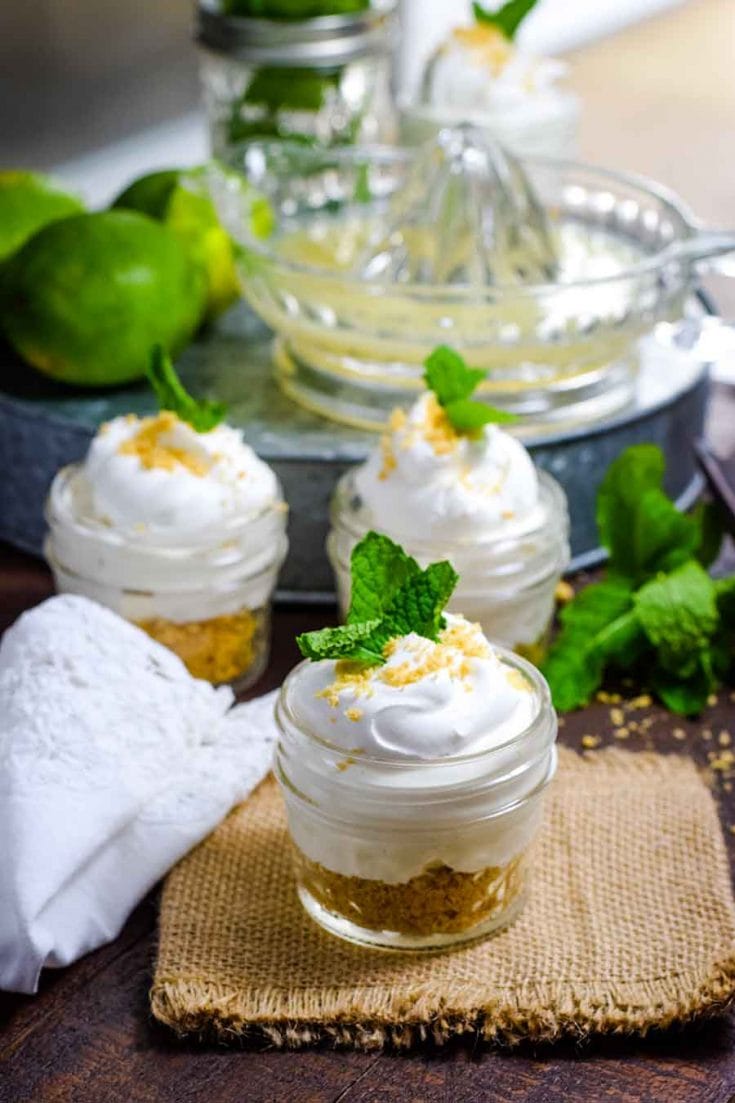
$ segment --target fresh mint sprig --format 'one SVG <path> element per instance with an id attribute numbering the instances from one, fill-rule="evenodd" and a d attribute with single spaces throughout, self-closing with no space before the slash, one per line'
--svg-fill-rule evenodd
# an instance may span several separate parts
<path id="1" fill-rule="evenodd" d="M 446 346 L 438 346 L 425 361 L 424 380 L 436 398 L 456 432 L 474 437 L 487 423 L 508 424 L 518 421 L 517 416 L 490 406 L 471 397 L 476 388 L 486 377 L 487 373 L 481 369 L 470 368 L 456 351 Z"/>
<path id="2" fill-rule="evenodd" d="M 609 552 L 607 578 L 584 588 L 560 614 L 561 629 L 544 666 L 556 708 L 565 711 L 585 705 L 600 686 L 609 669 L 638 673 L 673 712 L 692 716 L 703 710 L 709 696 L 732 671 L 735 639 L 735 578 L 715 582 L 705 569 L 716 557 L 724 534 L 714 509 L 706 506 L 684 516 L 663 491 L 664 457 L 655 445 L 640 445 L 629 448 L 611 465 L 598 492 L 597 519 L 601 542 Z"/>
<path id="3" fill-rule="evenodd" d="M 297 637 L 297 644 L 303 656 L 312 661 L 349 659 L 374 666 L 385 661 L 384 648 L 389 641 L 412 632 L 434 641 L 445 624 L 442 613 L 458 581 L 458 574 L 447 561 L 437 562 L 422 570 L 417 562 L 386 536 L 370 531 L 353 549 L 351 560 L 352 598 L 345 625 L 308 632 Z"/>
<path id="4" fill-rule="evenodd" d="M 512 41 L 521 23 L 535 6 L 538 0 L 510 0 L 495 11 L 491 11 L 478 2 L 473 3 L 473 12 L 475 19 L 478 23 L 488 24 L 497 27 L 508 40 Z"/>
<path id="5" fill-rule="evenodd" d="M 196 400 L 186 391 L 177 374 L 170 358 L 159 344 L 152 349 L 150 362 L 146 374 L 158 400 L 160 409 L 169 410 L 188 423 L 199 433 L 208 432 L 224 420 L 228 409 L 224 404 L 207 400 Z"/>

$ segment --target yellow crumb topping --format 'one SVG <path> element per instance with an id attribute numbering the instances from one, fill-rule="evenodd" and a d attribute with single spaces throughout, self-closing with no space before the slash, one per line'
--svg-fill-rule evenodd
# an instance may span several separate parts
<path id="1" fill-rule="evenodd" d="M 212 467 L 213 459 L 202 455 L 198 455 L 175 445 L 165 439 L 166 435 L 173 431 L 178 421 L 176 415 L 170 411 L 161 411 L 157 416 L 143 418 L 140 422 L 140 426 L 135 435 L 121 444 L 118 449 L 119 454 L 136 456 L 145 469 L 155 469 L 174 470 L 181 466 L 197 477 L 205 477 Z"/>
<path id="2" fill-rule="evenodd" d="M 449 420 L 444 410 L 440 405 L 434 395 L 430 393 L 425 406 L 425 419 L 421 427 L 422 435 L 437 455 L 449 454 L 456 449 L 459 441 L 459 436 Z"/>
<path id="3" fill-rule="evenodd" d="M 453 678 L 465 681 L 472 675 L 472 660 L 489 658 L 493 651 L 477 625 L 460 621 L 445 628 L 441 633 L 437 642 L 421 639 L 414 642 L 391 640 L 384 646 L 384 657 L 388 660 L 395 655 L 399 645 L 410 652 L 410 657 L 399 663 L 368 667 L 359 662 L 342 660 L 335 664 L 335 681 L 316 695 L 326 700 L 332 708 L 339 708 L 342 693 L 348 691 L 355 697 L 370 697 L 377 683 L 398 688 L 407 687 L 443 670 L 448 671 Z M 362 710 L 350 707 L 344 714 L 351 720 L 362 719 Z M 524 690 L 529 688 L 522 678 Z"/>
<path id="4" fill-rule="evenodd" d="M 457 648 L 467 657 L 488 658 L 492 656 L 492 649 L 483 634 L 479 624 L 460 620 L 449 625 L 440 632 L 440 646 Z"/>
<path id="5" fill-rule="evenodd" d="M 380 444 L 382 463 L 379 478 L 384 481 L 396 467 L 395 446 L 405 451 L 420 439 L 426 441 L 437 455 L 449 455 L 457 449 L 460 438 L 435 396 L 430 393 L 426 396 L 423 412 L 423 420 L 417 424 L 409 422 L 405 411 L 399 408 L 394 410 L 389 419 L 386 432 L 381 437 Z M 470 471 L 468 467 L 464 477 L 469 480 Z M 396 443 L 396 437 L 401 435 Z"/>
<path id="6" fill-rule="evenodd" d="M 382 435 L 380 441 L 382 460 L 382 467 L 378 478 L 384 481 L 396 467 L 396 459 L 391 434 L 398 432 L 406 426 L 406 412 L 400 408 L 395 408 L 389 418 L 387 432 Z"/>
<path id="7" fill-rule="evenodd" d="M 359 662 L 347 660 L 340 660 L 335 665 L 335 681 L 319 692 L 317 696 L 326 699 L 332 708 L 337 708 L 340 703 L 340 693 L 347 688 L 351 689 L 356 696 L 371 696 L 373 689 L 371 673 L 373 668 L 368 668 Z"/>
<path id="8" fill-rule="evenodd" d="M 459 44 L 471 50 L 480 62 L 492 71 L 494 75 L 500 74 L 512 56 L 513 50 L 512 44 L 498 28 L 490 25 L 477 22 L 469 27 L 459 27 L 454 30 L 453 37 Z"/>
<path id="9" fill-rule="evenodd" d="M 393 432 L 396 432 L 405 427 L 407 420 L 407 416 L 405 410 L 399 407 L 393 410 L 389 416 L 388 425 L 389 429 Z"/>

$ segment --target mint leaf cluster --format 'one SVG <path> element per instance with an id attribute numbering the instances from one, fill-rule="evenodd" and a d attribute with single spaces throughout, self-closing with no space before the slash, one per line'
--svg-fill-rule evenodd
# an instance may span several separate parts
<path id="1" fill-rule="evenodd" d="M 199 433 L 208 432 L 222 422 L 226 415 L 227 408 L 224 404 L 205 400 L 196 400 L 186 390 L 181 382 L 169 357 L 160 345 L 155 345 L 151 353 L 151 360 L 146 373 L 149 381 L 156 395 L 160 409 L 173 412 L 183 421 L 187 422 Z"/>
<path id="2" fill-rule="evenodd" d="M 412 632 L 434 641 L 445 624 L 442 614 L 458 580 L 457 572 L 445 561 L 435 563 L 422 570 L 416 561 L 386 536 L 371 531 L 354 547 L 351 558 L 351 602 L 345 625 L 305 633 L 297 637 L 297 644 L 303 656 L 314 661 L 347 659 L 374 665 L 385 662 L 384 647 L 390 640 Z"/>
<path id="3" fill-rule="evenodd" d="M 432 391 L 453 427 L 458 433 L 472 436 L 478 434 L 486 423 L 512 423 L 518 420 L 516 416 L 494 408 L 483 402 L 475 400 L 471 397 L 476 388 L 487 377 L 485 371 L 468 367 L 464 360 L 457 352 L 446 346 L 438 346 L 425 361 L 424 379 L 428 387 Z"/>
<path id="4" fill-rule="evenodd" d="M 521 23 L 535 6 L 538 0 L 507 0 L 509 1 L 493 12 L 489 10 L 479 3 L 473 3 L 473 14 L 477 22 L 496 26 L 508 40 L 512 41 Z"/>
<path id="5" fill-rule="evenodd" d="M 664 459 L 660 449 L 651 444 L 630 447 L 610 466 L 597 495 L 597 522 L 601 541 L 610 554 L 606 579 L 586 587 L 560 614 L 561 629 L 544 666 L 556 708 L 565 711 L 585 705 L 600 686 L 608 669 L 635 672 L 653 689 L 668 708 L 683 715 L 695 715 L 704 708 L 708 697 L 731 672 L 735 640 L 735 578 L 716 582 L 706 570 L 717 555 L 723 535 L 714 507 L 702 506 L 689 516 L 681 513 L 663 490 Z"/>

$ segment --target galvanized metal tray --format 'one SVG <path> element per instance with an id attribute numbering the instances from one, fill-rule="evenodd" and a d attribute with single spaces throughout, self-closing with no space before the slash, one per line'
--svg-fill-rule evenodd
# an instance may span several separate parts
<path id="1" fill-rule="evenodd" d="M 336 480 L 349 466 L 362 460 L 375 441 L 375 435 L 329 422 L 300 409 L 279 392 L 270 374 L 271 338 L 267 330 L 243 307 L 232 312 L 218 329 L 191 346 L 178 362 L 183 379 L 193 392 L 210 394 L 229 403 L 229 420 L 242 427 L 249 442 L 278 472 L 291 508 L 290 527 L 291 550 L 281 578 L 281 597 L 307 599 L 331 597 L 334 587 L 324 551 L 329 498 Z M 595 493 L 607 465 L 625 446 L 648 440 L 661 446 L 667 458 L 667 488 L 683 508 L 692 503 L 701 487 L 689 441 L 702 433 L 707 399 L 707 368 L 694 353 L 700 324 L 695 320 L 664 331 L 660 346 L 644 356 L 636 398 L 627 411 L 604 423 L 525 441 L 538 464 L 559 479 L 568 495 L 572 520 L 571 538 L 575 569 L 599 561 L 594 514 Z M 22 366 L 7 349 L 3 356 L 0 396 L 0 538 L 40 556 L 44 533 L 43 504 L 52 476 L 62 465 L 81 458 L 100 423 L 124 412 L 151 413 L 156 405 L 145 384 L 95 394 L 55 385 Z"/>

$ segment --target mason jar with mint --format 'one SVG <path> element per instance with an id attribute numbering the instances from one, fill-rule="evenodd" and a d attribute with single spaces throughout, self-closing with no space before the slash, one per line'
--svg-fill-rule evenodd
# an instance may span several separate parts
<path id="1" fill-rule="evenodd" d="M 201 73 L 213 153 L 219 157 L 234 145 L 253 139 L 274 138 L 326 146 L 389 141 L 394 139 L 396 122 L 390 86 L 395 0 L 199 0 L 197 37 L 201 48 Z"/>

